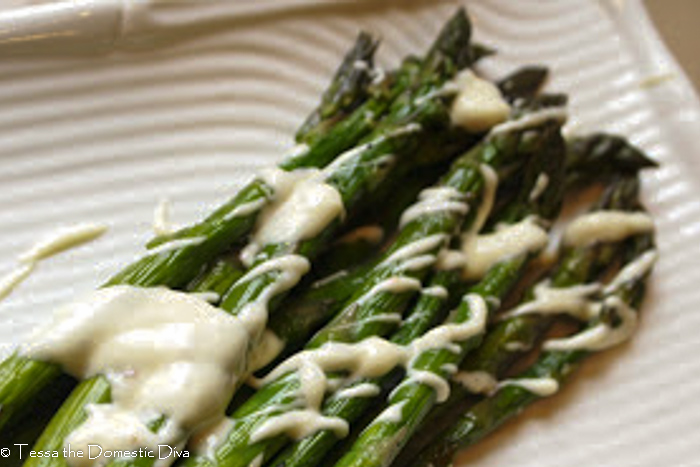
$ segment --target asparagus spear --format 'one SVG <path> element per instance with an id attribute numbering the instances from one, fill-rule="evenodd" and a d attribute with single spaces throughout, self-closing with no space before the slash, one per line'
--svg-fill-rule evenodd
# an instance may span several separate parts
<path id="1" fill-rule="evenodd" d="M 372 80 L 372 75 L 375 71 L 373 61 L 375 52 L 379 43 L 368 33 L 360 32 L 352 49 L 347 53 L 335 74 L 330 85 L 323 94 L 320 104 L 306 119 L 297 132 L 296 137 L 297 142 L 302 143 L 312 141 L 327 132 L 329 128 L 353 111 L 369 97 L 369 86 Z"/>
<path id="2" fill-rule="evenodd" d="M 559 386 L 594 352 L 585 350 L 546 350 L 533 365 L 514 380 L 516 384 L 501 385 L 494 394 L 475 405 L 465 413 L 452 425 L 412 463 L 408 464 L 413 467 L 428 466 L 438 467 L 452 465 L 452 460 L 457 450 L 474 444 L 512 418 L 528 406 L 542 397 L 518 385 L 517 382 L 534 378 L 549 378 Z M 642 274 L 633 276 L 610 293 L 598 318 L 589 323 L 588 330 L 598 326 L 603 322 L 608 322 L 615 317 L 617 307 L 629 305 L 637 309 L 643 298 L 646 280 L 650 271 L 646 270 Z M 654 246 L 651 235 L 643 235 L 626 244 L 628 262 L 635 260 Z"/>
<path id="3" fill-rule="evenodd" d="M 620 136 L 604 133 L 594 133 L 590 135 L 572 137 L 567 143 L 567 168 L 569 172 L 567 184 L 574 186 L 583 185 L 596 181 L 600 181 L 620 173 L 634 174 L 643 169 L 657 167 L 657 163 L 648 157 L 639 149 Z"/>
<path id="4" fill-rule="evenodd" d="M 532 65 L 523 67 L 506 76 L 498 82 L 498 86 L 503 95 L 507 97 L 509 101 L 513 102 L 519 99 L 529 99 L 538 94 L 547 79 L 549 72 L 548 68 L 536 65 Z"/>

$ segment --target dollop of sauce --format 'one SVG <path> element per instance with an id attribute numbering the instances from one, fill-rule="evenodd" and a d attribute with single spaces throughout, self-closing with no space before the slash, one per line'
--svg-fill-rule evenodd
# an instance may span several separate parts
<path id="1" fill-rule="evenodd" d="M 345 215 L 343 200 L 337 189 L 326 182 L 326 177 L 323 172 L 317 169 L 300 169 L 289 172 L 278 168 L 267 168 L 261 175 L 266 184 L 273 188 L 273 198 L 271 203 L 264 207 L 258 218 L 251 241 L 244 251 L 242 257 L 249 265 L 261 247 L 268 244 L 285 243 L 295 244 L 300 241 L 315 237 L 334 220 Z"/>
<path id="2" fill-rule="evenodd" d="M 0 301 L 6 297 L 32 274 L 40 262 L 65 251 L 82 245 L 97 239 L 107 231 L 107 227 L 103 224 L 91 223 L 81 223 L 59 228 L 40 240 L 29 249 L 20 255 L 18 259 L 21 264 L 5 276 L 0 279 Z"/>
<path id="3" fill-rule="evenodd" d="M 645 212 L 632 212 L 609 210 L 591 212 L 573 220 L 566 229 L 564 236 L 564 243 L 569 246 L 583 246 L 600 242 L 611 242 L 620 241 L 634 235 L 651 232 L 654 227 L 653 219 Z"/>
<path id="4" fill-rule="evenodd" d="M 460 126 L 472 132 L 483 132 L 506 120 L 510 114 L 511 108 L 505 100 L 497 86 L 492 83 L 477 76 L 469 70 L 464 70 L 455 79 L 455 85 L 460 89 L 453 102 L 451 112 L 451 118 L 454 125 Z"/>
<path id="5" fill-rule="evenodd" d="M 229 399 L 246 370 L 246 356 L 251 336 L 240 319 L 212 306 L 196 296 L 163 288 L 140 288 L 120 285 L 97 290 L 58 310 L 49 326 L 36 332 L 20 351 L 31 358 L 59 363 L 66 372 L 78 378 L 87 378 L 103 374 L 111 384 L 111 403 L 88 405 L 88 419 L 66 438 L 72 449 L 87 452 L 87 444 L 98 444 L 105 450 L 130 450 L 142 447 L 157 448 L 157 444 L 179 443 L 195 431 L 211 424 L 222 417 Z M 148 426 L 162 415 L 168 416 L 166 424 L 154 433 Z M 85 458 L 72 458 L 68 461 L 74 466 L 91 466 L 96 461 Z"/>

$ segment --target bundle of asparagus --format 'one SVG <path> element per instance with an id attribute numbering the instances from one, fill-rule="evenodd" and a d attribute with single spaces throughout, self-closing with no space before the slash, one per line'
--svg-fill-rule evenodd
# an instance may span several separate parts
<path id="1" fill-rule="evenodd" d="M 87 303 L 81 301 L 58 327 L 70 330 L 57 337 L 45 331 L 0 365 L 0 434 L 34 441 L 33 451 L 60 452 L 102 442 L 121 455 L 108 458 L 32 457 L 23 464 L 28 467 L 77 465 L 152 466 L 158 459 L 141 453 L 162 443 L 186 449 L 185 466 L 329 466 L 450 465 L 456 451 L 477 441 L 539 398 L 550 395 L 588 355 L 625 341 L 634 331 L 646 281 L 654 261 L 653 225 L 638 201 L 638 170 L 655 165 L 642 153 L 618 136 L 600 134 L 564 140 L 560 131 L 566 119 L 566 96 L 539 93 L 548 73 L 545 67 L 524 67 L 495 84 L 477 76 L 469 67 L 491 50 L 471 42 L 471 24 L 462 9 L 448 21 L 424 57 L 408 57 L 397 69 L 385 74 L 373 65 L 378 42 L 363 32 L 344 59 L 320 103 L 297 132 L 298 147 L 276 168 L 267 170 L 202 222 L 150 241 L 146 255 L 117 274 Z M 572 221 L 565 231 L 562 250 L 519 305 L 504 311 L 501 304 L 516 301 L 519 292 L 543 266 L 537 260 L 546 249 L 565 198 L 592 184 L 607 188 L 591 212 Z M 151 313 L 159 320 L 154 329 L 173 329 L 184 324 L 157 307 L 184 313 L 188 332 L 152 344 L 148 359 L 131 362 L 112 353 L 116 347 L 133 351 L 151 328 L 135 312 Z M 546 338 L 553 324 L 574 317 L 581 332 L 566 339 Z M 100 306 L 124 313 L 123 320 L 97 318 Z M 89 308 L 97 324 L 86 325 L 75 310 Z M 510 370 L 534 355 L 535 363 L 516 375 Z M 109 347 L 99 339 L 120 344 L 128 338 L 128 345 Z M 197 294 L 206 294 L 217 308 L 204 303 Z"/>

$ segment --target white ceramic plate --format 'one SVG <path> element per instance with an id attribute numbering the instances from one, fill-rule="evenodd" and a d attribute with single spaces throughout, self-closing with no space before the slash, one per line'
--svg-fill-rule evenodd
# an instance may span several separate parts
<path id="1" fill-rule="evenodd" d="M 11 270 L 15 256 L 48 229 L 81 221 L 102 221 L 112 226 L 108 235 L 95 244 L 48 261 L 0 307 L 0 342 L 5 353 L 59 304 L 94 287 L 138 254 L 149 235 L 152 209 L 160 197 L 172 198 L 177 222 L 191 222 L 231 194 L 257 167 L 274 162 L 291 142 L 292 132 L 315 102 L 335 66 L 359 29 L 368 29 L 384 37 L 379 60 L 389 67 L 406 53 L 423 51 L 457 2 L 413 1 L 170 2 L 76 1 L 83 19 L 68 10 L 12 16 L 0 12 L 0 265 L 0 271 Z M 539 404 L 514 423 L 462 457 L 464 465 L 497 466 L 683 466 L 700 465 L 695 449 L 700 443 L 700 358 L 700 316 L 694 311 L 700 300 L 700 243 L 700 188 L 694 163 L 696 139 L 700 132 L 700 106 L 686 79 L 659 40 L 638 1 L 550 0 L 474 0 L 467 2 L 480 40 L 499 47 L 500 54 L 483 69 L 497 76 L 522 63 L 547 63 L 553 70 L 552 89 L 571 92 L 573 128 L 580 131 L 603 129 L 624 133 L 664 165 L 645 177 L 645 197 L 658 223 L 660 257 L 640 334 L 629 344 L 593 359 L 559 395 Z M 649 88 L 642 83 L 670 73 L 673 77 Z M 29 1 L 11 0 L 4 8 Z"/>

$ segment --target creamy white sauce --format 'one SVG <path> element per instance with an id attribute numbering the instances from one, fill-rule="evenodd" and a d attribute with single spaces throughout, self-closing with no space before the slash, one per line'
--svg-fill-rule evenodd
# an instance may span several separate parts
<path id="1" fill-rule="evenodd" d="M 335 330 L 340 330 L 358 328 L 367 324 L 371 322 L 377 323 L 378 322 L 399 324 L 403 322 L 402 314 L 396 313 L 381 313 L 381 314 L 370 316 L 340 325 L 333 326 Z"/>
<path id="2" fill-rule="evenodd" d="M 273 200 L 263 208 L 258 218 L 250 243 L 241 258 L 249 264 L 259 249 L 268 244 L 285 243 L 294 244 L 317 235 L 335 219 L 344 217 L 345 213 L 342 197 L 336 188 L 326 183 L 324 173 L 317 169 L 302 169 L 289 172 L 278 168 L 269 168 L 262 172 L 262 178 L 268 186 L 273 188 Z"/>
<path id="3" fill-rule="evenodd" d="M 470 304 L 471 318 L 462 323 L 448 323 L 432 329 L 422 336 L 406 346 L 393 343 L 383 338 L 374 336 L 355 343 L 329 342 L 316 349 L 302 351 L 284 361 L 263 378 L 262 383 L 267 384 L 290 372 L 297 372 L 300 380 L 300 392 L 306 405 L 305 412 L 313 412 L 318 414 L 324 395 L 330 391 L 327 373 L 346 372 L 347 382 L 365 378 L 376 378 L 387 374 L 399 365 L 408 369 L 408 377 L 401 385 L 417 383 L 426 384 L 435 390 L 438 402 L 443 402 L 449 395 L 449 383 L 441 376 L 431 372 L 414 369 L 413 364 L 416 358 L 424 352 L 435 349 L 460 350 L 457 344 L 485 331 L 488 309 L 484 300 L 478 295 L 470 294 L 464 299 Z"/>
<path id="4" fill-rule="evenodd" d="M 426 254 L 409 259 L 402 262 L 398 268 L 398 271 L 406 272 L 409 271 L 417 271 L 426 269 L 433 265 L 437 260 L 436 255 Z"/>
<path id="5" fill-rule="evenodd" d="M 9 273 L 0 279 L 0 300 L 6 298 L 10 293 L 30 276 L 40 262 L 65 251 L 85 244 L 98 238 L 105 233 L 107 229 L 106 225 L 91 223 L 83 223 L 60 228 L 39 241 L 25 252 L 19 255 L 18 259 L 21 264 Z"/>
<path id="6" fill-rule="evenodd" d="M 206 291 L 204 292 L 198 292 L 190 294 L 193 295 L 211 304 L 215 304 L 219 302 L 221 298 L 220 294 L 210 291 Z"/>
<path id="7" fill-rule="evenodd" d="M 173 233 L 175 229 L 171 221 L 171 204 L 168 198 L 162 198 L 156 206 L 154 210 L 154 216 L 152 226 L 153 233 L 157 236 L 164 236 Z"/>
<path id="8" fill-rule="evenodd" d="M 568 114 L 565 108 L 561 107 L 555 107 L 553 108 L 546 108 L 538 111 L 527 113 L 517 119 L 498 124 L 491 129 L 490 135 L 496 135 L 502 133 L 527 130 L 541 125 L 546 122 L 551 120 L 563 123 L 567 120 Z"/>
<path id="9" fill-rule="evenodd" d="M 548 186 L 549 182 L 549 178 L 547 174 L 542 171 L 538 176 L 536 180 L 535 184 L 532 190 L 529 195 L 529 199 L 531 202 L 535 201 L 540 198 L 540 197 L 546 190 Z"/>
<path id="10" fill-rule="evenodd" d="M 509 342 L 504 345 L 505 349 L 510 352 L 521 352 L 528 351 L 532 349 L 532 345 L 523 342 L 513 341 L 514 342 Z"/>
<path id="11" fill-rule="evenodd" d="M 350 273 L 346 270 L 340 270 L 316 281 L 312 283 L 311 288 L 318 288 L 340 279 L 347 276 Z"/>
<path id="12" fill-rule="evenodd" d="M 440 248 L 445 243 L 449 240 L 449 236 L 444 234 L 436 234 L 416 240 L 400 248 L 399 248 L 382 261 L 381 265 L 389 265 L 401 263 L 420 256 L 432 254 L 430 252 Z"/>
<path id="13" fill-rule="evenodd" d="M 492 395 L 501 388 L 512 386 L 520 387 L 540 397 L 545 397 L 550 396 L 558 391 L 559 385 L 555 379 L 551 378 L 527 378 L 507 379 L 499 382 L 494 375 L 483 371 L 461 371 L 453 376 L 453 380 L 460 384 L 472 394 Z"/>
<path id="14" fill-rule="evenodd" d="M 425 385 L 431 388 L 435 391 L 437 403 L 443 403 L 449 398 L 450 392 L 450 386 L 448 381 L 441 376 L 431 371 L 409 369 L 408 374 L 409 378 L 396 387 L 392 393 L 392 394 L 397 391 L 403 386 L 416 383 Z"/>
<path id="15" fill-rule="evenodd" d="M 263 333 L 257 345 L 251 351 L 248 362 L 248 370 L 252 373 L 259 369 L 264 367 L 274 360 L 283 350 L 286 343 L 281 339 L 270 329 L 266 329 Z"/>
<path id="16" fill-rule="evenodd" d="M 505 100 L 497 86 L 486 80 L 479 78 L 469 70 L 464 70 L 455 78 L 455 82 L 459 88 L 459 92 L 453 102 L 451 110 L 451 119 L 453 124 L 474 132 L 481 132 L 486 131 L 507 119 L 511 110 L 509 105 Z"/>
<path id="17" fill-rule="evenodd" d="M 375 418 L 374 423 L 399 423 L 403 418 L 403 409 L 406 404 L 406 400 L 396 404 L 391 404 L 385 409 Z"/>
<path id="18" fill-rule="evenodd" d="M 36 263 L 31 263 L 18 266 L 13 270 L 0 279 L 0 300 L 4 299 L 12 293 L 16 287 L 17 287 L 27 279 L 28 279 L 36 267 Z"/>
<path id="19" fill-rule="evenodd" d="M 376 384 L 368 383 L 363 383 L 356 385 L 340 390 L 335 393 L 335 397 L 338 399 L 349 398 L 375 397 L 380 394 L 380 388 Z"/>
<path id="20" fill-rule="evenodd" d="M 421 294 L 430 296 L 435 297 L 441 299 L 446 299 L 449 295 L 448 291 L 445 287 L 441 286 L 433 286 L 425 288 L 421 289 Z"/>
<path id="21" fill-rule="evenodd" d="M 242 217 L 250 215 L 262 209 L 269 201 L 267 198 L 263 197 L 258 199 L 242 204 L 236 207 L 230 212 L 223 217 L 223 220 L 228 221 L 234 218 Z"/>
<path id="22" fill-rule="evenodd" d="M 353 62 L 353 68 L 362 71 L 366 71 L 370 70 L 370 68 L 368 64 L 365 60 L 357 60 Z"/>
<path id="23" fill-rule="evenodd" d="M 447 82 L 441 87 L 425 94 L 419 97 L 414 100 L 414 104 L 417 106 L 423 105 L 427 101 L 437 98 L 448 97 L 457 95 L 460 91 L 461 87 L 455 80 L 452 80 Z"/>
<path id="24" fill-rule="evenodd" d="M 439 270 L 448 271 L 457 269 L 461 269 L 465 267 L 467 259 L 462 251 L 457 250 L 443 249 L 438 255 L 435 267 Z"/>
<path id="25" fill-rule="evenodd" d="M 249 467 L 262 467 L 264 460 L 264 454 L 261 453 L 253 459 L 248 466 Z"/>
<path id="26" fill-rule="evenodd" d="M 458 369 L 457 365 L 450 363 L 448 363 L 441 366 L 441 370 L 448 374 L 453 375 L 457 373 Z"/>
<path id="27" fill-rule="evenodd" d="M 269 272 L 276 271 L 280 273 L 274 281 L 253 301 L 247 304 L 239 313 L 241 319 L 251 334 L 260 337 L 267 323 L 269 302 L 273 297 L 289 290 L 297 284 L 300 280 L 310 269 L 310 263 L 307 258 L 299 255 L 285 255 L 270 259 L 248 271 L 244 276 L 238 279 L 237 284 L 243 284 Z"/>
<path id="28" fill-rule="evenodd" d="M 384 230 L 381 226 L 375 225 L 365 225 L 357 228 L 347 233 L 340 238 L 336 243 L 353 243 L 363 241 L 373 244 L 378 244 L 384 239 Z"/>
<path id="29" fill-rule="evenodd" d="M 233 420 L 227 417 L 223 417 L 218 421 L 195 433 L 188 442 L 188 447 L 194 454 L 212 459 L 217 449 L 226 439 L 229 433 L 234 426 Z"/>
<path id="30" fill-rule="evenodd" d="M 420 290 L 422 285 L 420 281 L 414 278 L 401 276 L 396 276 L 385 279 L 372 287 L 372 288 L 350 306 L 353 306 L 363 303 L 379 293 L 387 292 L 394 293 L 399 293 Z"/>
<path id="31" fill-rule="evenodd" d="M 480 170 L 484 184 L 482 192 L 482 199 L 474 220 L 471 226 L 462 236 L 462 245 L 473 245 L 476 241 L 479 232 L 483 227 L 487 220 L 493 206 L 498 186 L 498 177 L 495 171 L 487 164 L 480 164 Z M 440 270 L 446 270 L 463 269 L 467 267 L 469 259 L 464 250 L 442 250 L 439 255 L 436 264 L 436 268 Z"/>
<path id="32" fill-rule="evenodd" d="M 263 380 L 267 383 L 273 381 L 285 374 L 310 366 L 319 368 L 322 373 L 346 371 L 350 374 L 349 379 L 370 378 L 382 376 L 388 373 L 395 367 L 409 358 L 406 348 L 375 336 L 368 338 L 356 343 L 349 343 L 329 342 L 316 349 L 301 351 L 283 362 L 267 375 Z M 326 378 L 324 377 L 313 382 L 325 390 Z M 315 394 L 321 391 L 316 389 Z"/>
<path id="33" fill-rule="evenodd" d="M 559 384 L 556 379 L 544 377 L 545 378 L 523 378 L 509 379 L 502 381 L 497 385 L 498 389 L 505 387 L 519 387 L 539 397 L 548 397 L 553 395 L 559 391 Z"/>
<path id="34" fill-rule="evenodd" d="M 498 387 L 498 381 L 492 374 L 482 371 L 460 371 L 451 378 L 473 394 L 490 394 Z"/>
<path id="35" fill-rule="evenodd" d="M 454 212 L 458 214 L 465 215 L 469 210 L 464 193 L 450 187 L 432 187 L 424 190 L 420 193 L 418 202 L 407 208 L 403 213 L 400 220 L 401 227 L 426 215 L 438 213 L 449 213 Z"/>
<path id="36" fill-rule="evenodd" d="M 170 240 L 158 245 L 153 248 L 147 250 L 148 255 L 153 255 L 160 254 L 188 247 L 200 245 L 207 240 L 207 237 L 201 236 L 196 236 L 187 238 Z"/>
<path id="37" fill-rule="evenodd" d="M 615 328 L 606 323 L 600 323 L 571 337 L 551 340 L 545 342 L 543 349 L 564 351 L 575 350 L 586 350 L 593 351 L 602 350 L 620 344 L 632 336 L 638 325 L 638 313 L 614 294 L 626 283 L 637 280 L 648 274 L 658 258 L 658 252 L 654 249 L 650 249 L 622 268 L 609 284 L 605 287 L 597 283 L 580 285 L 563 288 L 552 288 L 547 280 L 535 286 L 535 299 L 501 315 L 503 319 L 529 314 L 565 313 L 584 321 L 589 321 L 599 316 L 605 307 L 614 309 L 621 321 Z M 594 297 L 601 293 L 608 296 L 601 300 Z"/>
<path id="38" fill-rule="evenodd" d="M 295 440 L 301 439 L 322 430 L 331 430 L 340 438 L 347 436 L 349 429 L 348 423 L 343 419 L 336 417 L 326 417 L 322 415 L 316 410 L 292 410 L 268 419 L 255 428 L 250 435 L 250 442 L 254 443 L 280 435 L 284 434 Z"/>
<path id="39" fill-rule="evenodd" d="M 303 143 L 292 146 L 285 154 L 284 157 L 286 159 L 295 158 L 301 156 L 305 154 L 309 151 L 309 147 L 306 143 Z"/>
<path id="40" fill-rule="evenodd" d="M 566 229 L 563 239 L 564 243 L 569 246 L 583 246 L 601 242 L 613 242 L 620 241 L 635 235 L 652 232 L 654 228 L 653 220 L 647 213 L 607 210 L 609 211 L 595 211 L 581 216 L 573 220 Z"/>
<path id="41" fill-rule="evenodd" d="M 494 169 L 489 164 L 480 164 L 480 172 L 484 183 L 481 200 L 475 219 L 468 232 L 469 234 L 474 235 L 479 233 L 485 224 L 492 210 L 495 200 L 499 181 L 498 176 Z"/>
<path id="42" fill-rule="evenodd" d="M 449 383 L 441 375 L 413 368 L 414 360 L 425 351 L 436 349 L 459 350 L 458 343 L 485 331 L 488 311 L 485 301 L 478 295 L 471 294 L 464 298 L 469 304 L 472 316 L 464 323 L 449 323 L 434 328 L 408 345 L 403 346 L 375 336 L 353 343 L 329 342 L 318 348 L 299 352 L 280 364 L 261 380 L 261 384 L 267 384 L 291 372 L 296 372 L 300 382 L 300 399 L 304 404 L 304 408 L 280 416 L 285 416 L 279 426 L 274 423 L 280 417 L 273 417 L 269 422 L 256 430 L 255 440 L 260 440 L 281 433 L 286 433 L 293 437 L 298 435 L 298 430 L 303 430 L 304 435 L 320 429 L 332 429 L 338 432 L 342 431 L 342 420 L 324 417 L 319 411 L 325 394 L 334 391 L 336 386 L 366 378 L 376 378 L 387 374 L 399 365 L 408 369 L 408 377 L 401 385 L 420 383 L 435 389 L 438 402 L 446 400 L 449 395 Z M 359 386 L 345 389 L 340 393 L 344 397 L 370 397 L 377 389 Z M 343 372 L 347 375 L 331 382 L 326 374 Z M 456 370 L 455 366 L 442 370 L 450 374 Z M 299 427 L 294 423 L 304 423 L 309 426 Z"/>
<path id="43" fill-rule="evenodd" d="M 464 297 L 463 301 L 468 303 L 470 311 L 470 318 L 462 323 L 449 323 L 441 325 L 430 330 L 410 344 L 410 353 L 411 357 L 416 356 L 423 352 L 433 349 L 440 349 L 455 350 L 456 345 L 484 332 L 487 323 L 488 313 L 488 308 L 483 298 L 476 294 L 469 294 Z M 457 345 L 457 351 L 460 351 Z"/>
<path id="44" fill-rule="evenodd" d="M 122 410 L 110 404 L 88 404 L 84 407 L 88 417 L 84 423 L 66 437 L 64 447 L 70 446 L 71 450 L 85 452 L 85 457 L 71 457 L 66 459 L 66 464 L 72 467 L 83 467 L 104 466 L 108 464 L 111 459 L 102 456 L 92 460 L 87 456 L 89 445 L 99 445 L 103 450 L 116 451 L 131 451 L 143 448 L 157 452 L 159 443 L 176 447 L 186 435 L 176 424 L 170 422 L 156 434 L 149 430 L 142 415 L 129 411 Z M 96 448 L 92 448 L 93 454 Z M 87 426 L 89 430 L 83 429 Z"/>
<path id="45" fill-rule="evenodd" d="M 596 283 L 559 288 L 551 287 L 550 280 L 544 280 L 534 287 L 534 299 L 520 305 L 509 311 L 503 313 L 500 318 L 507 319 L 528 314 L 554 314 L 565 313 L 581 320 L 589 320 L 598 315 L 600 306 L 597 302 L 592 301 L 593 297 L 601 291 L 601 285 Z"/>
<path id="46" fill-rule="evenodd" d="M 327 166 L 322 171 L 327 175 L 333 173 L 342 166 L 351 163 L 355 163 L 358 156 L 377 145 L 381 144 L 388 139 L 404 136 L 408 134 L 414 133 L 422 131 L 422 125 L 415 123 L 411 123 L 404 126 L 388 132 L 368 142 L 357 146 L 343 153 L 337 157 Z M 385 159 L 385 162 L 389 162 L 395 158 L 391 157 L 390 159 Z M 389 153 L 387 156 L 391 156 Z"/>
<path id="47" fill-rule="evenodd" d="M 499 227 L 495 232 L 481 235 L 466 235 L 463 239 L 462 250 L 466 258 L 466 263 L 464 269 L 464 278 L 471 280 L 478 279 L 484 276 L 490 268 L 506 259 L 527 253 L 533 253 L 545 247 L 548 242 L 547 232 L 537 224 L 534 218 L 529 217 L 515 224 Z"/>
<path id="48" fill-rule="evenodd" d="M 581 350 L 596 351 L 603 350 L 618 345 L 627 340 L 633 335 L 638 326 L 638 312 L 625 303 L 618 296 L 612 296 L 605 299 L 604 306 L 614 308 L 621 322 L 618 326 L 613 327 L 606 323 L 600 323 L 569 338 L 552 339 L 545 342 L 543 348 L 550 351 L 570 351 Z"/>
<path id="49" fill-rule="evenodd" d="M 72 248 L 77 247 L 92 241 L 103 235 L 107 229 L 106 225 L 91 223 L 83 223 L 60 228 L 35 244 L 33 247 L 19 256 L 19 261 L 25 263 L 34 263 L 48 258 Z"/>
<path id="50" fill-rule="evenodd" d="M 639 279 L 648 274 L 658 259 L 658 251 L 655 249 L 650 249 L 642 254 L 634 260 L 621 269 L 615 277 L 604 289 L 604 293 L 609 294 L 614 292 L 626 284 Z"/>
<path id="51" fill-rule="evenodd" d="M 382 83 L 387 77 L 386 71 L 381 67 L 375 65 L 374 69 L 373 70 L 373 75 L 371 83 L 373 85 L 378 85 Z"/>
<path id="52" fill-rule="evenodd" d="M 72 449 L 87 451 L 87 444 L 99 444 L 104 450 L 129 450 L 141 447 L 157 448 L 157 444 L 179 444 L 195 431 L 210 425 L 222 417 L 227 404 L 246 369 L 246 356 L 251 337 L 240 319 L 212 306 L 195 296 L 162 288 L 139 288 L 128 286 L 116 286 L 98 290 L 56 312 L 53 323 L 36 333 L 31 340 L 21 348 L 21 353 L 35 359 L 56 362 L 68 373 L 78 378 L 88 378 L 101 373 L 110 381 L 112 403 L 90 405 L 88 419 L 66 438 Z M 167 415 L 166 427 L 157 434 L 150 431 L 146 425 L 160 414 Z M 95 460 L 71 460 L 71 465 L 95 465 Z"/>

